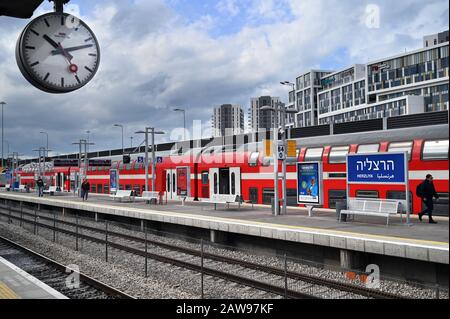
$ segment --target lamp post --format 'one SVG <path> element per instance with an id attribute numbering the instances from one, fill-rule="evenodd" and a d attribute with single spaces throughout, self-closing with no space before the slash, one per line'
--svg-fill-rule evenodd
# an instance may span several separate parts
<path id="1" fill-rule="evenodd" d="M 3 168 L 4 164 L 4 107 L 6 104 L 7 103 L 2 101 L 0 104 L 2 107 L 2 140 L 2 147 L 1 145 L 2 151 L 2 158 L 1 165 Z"/>
<path id="2" fill-rule="evenodd" d="M 135 137 L 131 136 L 130 139 L 130 148 L 133 148 L 133 138 Z"/>
<path id="3" fill-rule="evenodd" d="M 292 88 L 293 93 L 293 97 L 294 109 L 298 111 L 300 111 L 297 109 L 296 96 L 295 84 L 288 81 L 284 81 L 279 83 L 282 85 L 287 86 L 291 86 Z M 294 122 L 296 122 L 295 116 L 294 118 Z"/>
<path id="4" fill-rule="evenodd" d="M 269 106 L 265 106 L 261 107 L 261 110 L 268 110 L 274 112 L 274 119 L 275 125 L 273 134 L 274 136 L 273 148 L 274 164 L 274 197 L 275 213 L 276 217 L 279 213 L 278 208 L 279 197 L 278 199 L 278 182 L 279 178 L 278 173 L 278 132 L 279 134 L 278 117 L 279 113 L 281 113 L 281 123 L 282 143 L 286 150 L 286 131 L 287 133 L 286 124 L 286 114 L 291 113 L 295 113 L 295 110 L 288 110 L 283 104 L 280 110 L 281 103 L 276 103 L 275 107 Z M 283 208 L 282 214 L 287 214 L 287 197 L 286 174 L 286 161 L 284 158 L 282 161 L 282 194 Z"/>
<path id="5" fill-rule="evenodd" d="M 124 129 L 123 125 L 119 124 L 114 124 L 114 127 L 120 127 L 122 131 L 122 155 L 124 155 Z"/>
<path id="6" fill-rule="evenodd" d="M 182 112 L 183 114 L 183 125 L 184 129 L 183 134 L 183 139 L 185 142 L 186 138 L 186 113 L 185 109 L 177 108 L 173 110 L 176 112 Z"/>
<path id="7" fill-rule="evenodd" d="M 87 137 L 87 143 L 88 141 L 87 148 L 87 153 L 89 153 L 89 147 L 90 139 L 90 135 L 91 131 L 89 130 L 86 131 Z"/>
<path id="8" fill-rule="evenodd" d="M 155 136 L 156 134 L 160 135 L 165 134 L 164 132 L 160 131 L 155 131 L 155 128 L 150 127 L 146 127 L 144 131 L 139 131 L 134 134 L 145 134 L 145 164 L 144 162 L 145 170 L 145 190 L 147 191 L 149 190 L 148 183 L 148 173 L 149 175 L 148 168 L 148 138 L 149 133 L 151 133 L 152 145 L 152 191 L 155 191 L 155 179 L 156 175 L 155 172 L 156 168 L 155 157 Z"/>

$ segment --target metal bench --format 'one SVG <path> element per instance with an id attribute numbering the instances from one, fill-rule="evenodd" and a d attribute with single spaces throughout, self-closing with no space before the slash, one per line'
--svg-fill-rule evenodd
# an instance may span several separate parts
<path id="1" fill-rule="evenodd" d="M 50 196 L 54 196 L 58 194 L 62 194 L 61 189 L 60 187 L 54 186 L 49 186 L 49 189 L 48 190 L 44 190 L 43 193 L 45 194 L 49 194 Z"/>
<path id="2" fill-rule="evenodd" d="M 134 200 L 137 201 L 145 201 L 148 203 L 149 203 L 154 200 L 156 204 L 159 198 L 159 192 L 155 191 L 144 191 L 140 197 L 135 197 Z"/>
<path id="3" fill-rule="evenodd" d="M 111 194 L 110 197 L 114 199 L 114 202 L 117 198 L 118 199 L 121 201 L 125 199 L 129 199 L 127 200 L 131 202 L 134 200 L 134 196 L 132 194 L 133 191 L 131 190 L 117 190 L 115 194 Z"/>
<path id="4" fill-rule="evenodd" d="M 217 210 L 217 204 L 226 204 L 228 209 L 230 204 L 238 203 L 239 209 L 240 211 L 241 201 L 242 203 L 241 198 L 239 195 L 222 195 L 201 201 L 203 203 L 209 203 L 214 204 L 214 209 Z"/>
<path id="5" fill-rule="evenodd" d="M 26 192 L 27 190 L 26 185 L 19 185 L 19 186 L 16 190 L 16 191 L 21 192 Z"/>
<path id="6" fill-rule="evenodd" d="M 392 215 L 397 215 L 399 208 L 400 202 L 392 200 L 366 199 L 357 199 L 353 198 L 348 200 L 347 210 L 340 210 L 339 222 L 341 222 L 341 217 L 343 214 L 348 215 L 360 215 L 371 216 L 384 217 L 388 219 L 386 225 L 389 225 L 389 217 Z"/>

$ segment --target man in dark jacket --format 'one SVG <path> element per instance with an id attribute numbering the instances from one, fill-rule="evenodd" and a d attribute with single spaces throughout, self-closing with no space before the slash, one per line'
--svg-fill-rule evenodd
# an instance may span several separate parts
<path id="1" fill-rule="evenodd" d="M 38 189 L 38 195 L 39 197 L 43 197 L 44 183 L 41 177 L 39 177 L 37 181 L 36 180 L 36 184 Z"/>
<path id="2" fill-rule="evenodd" d="M 434 224 L 438 223 L 433 220 L 432 215 L 434 206 L 433 203 L 433 198 L 434 196 L 437 200 L 439 197 L 435 189 L 433 182 L 433 176 L 429 174 L 426 177 L 425 181 L 422 183 L 421 188 L 421 196 L 426 208 L 423 212 L 419 213 L 419 220 L 422 221 L 422 219 L 423 215 L 428 214 L 429 218 L 429 223 Z"/>
<path id="3" fill-rule="evenodd" d="M 83 198 L 83 202 L 84 201 L 88 199 L 88 194 L 90 190 L 90 184 L 87 179 L 84 179 L 81 186 L 81 197 Z"/>

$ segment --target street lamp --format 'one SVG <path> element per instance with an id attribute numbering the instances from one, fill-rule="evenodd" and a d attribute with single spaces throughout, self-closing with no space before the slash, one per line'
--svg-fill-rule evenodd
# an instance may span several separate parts
<path id="1" fill-rule="evenodd" d="M 260 110 L 266 110 L 274 112 L 274 120 L 275 124 L 274 131 L 273 153 L 274 161 L 274 206 L 276 216 L 279 214 L 278 207 L 279 200 L 278 195 L 278 178 L 279 180 L 278 171 L 278 134 L 279 130 L 278 121 L 278 114 L 281 113 L 282 143 L 286 150 L 286 114 L 293 113 L 297 112 L 293 110 L 289 110 L 283 105 L 280 110 L 279 106 L 282 103 L 275 103 L 275 107 L 269 106 L 262 106 Z M 286 160 L 282 160 L 282 188 L 283 214 L 287 214 L 287 197 L 286 174 Z"/>
<path id="2" fill-rule="evenodd" d="M 124 129 L 123 125 L 119 124 L 114 124 L 114 127 L 120 127 L 122 131 L 122 155 L 124 155 Z"/>
<path id="3" fill-rule="evenodd" d="M 131 136 L 130 139 L 130 148 L 133 148 L 133 138 L 135 137 Z"/>
<path id="4" fill-rule="evenodd" d="M 3 168 L 4 164 L 4 132 L 4 107 L 6 104 L 7 103 L 2 101 L 0 104 L 2 107 L 2 139 L 2 158 L 1 165 Z"/>
<path id="5" fill-rule="evenodd" d="M 145 131 L 139 131 L 134 134 L 145 134 L 145 164 L 144 162 L 145 168 L 145 190 L 148 191 L 148 138 L 149 132 L 151 133 L 152 137 L 152 191 L 155 191 L 155 179 L 156 175 L 155 173 L 156 169 L 155 156 L 155 136 L 156 134 L 161 135 L 165 134 L 165 132 L 159 131 L 155 131 L 155 128 L 147 127 L 146 126 Z"/>
<path id="6" fill-rule="evenodd" d="M 183 136 L 184 142 L 186 139 L 186 113 L 185 109 L 177 108 L 173 110 L 176 112 L 182 112 L 183 114 L 183 121 L 184 125 L 183 128 L 184 126 Z"/>
<path id="7" fill-rule="evenodd" d="M 279 83 L 282 85 L 289 86 L 293 87 L 292 88 L 293 93 L 293 97 L 294 109 L 298 111 L 297 106 L 296 99 L 296 95 L 295 84 L 290 82 L 291 81 L 284 81 Z M 294 118 L 294 124 L 296 121 L 295 116 Z M 296 111 L 295 113 L 297 113 Z M 294 112 L 293 113 L 294 115 Z"/>

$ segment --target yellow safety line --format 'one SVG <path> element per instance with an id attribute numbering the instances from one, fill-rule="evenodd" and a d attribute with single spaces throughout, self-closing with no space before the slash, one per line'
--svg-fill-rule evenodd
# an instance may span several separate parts
<path id="1" fill-rule="evenodd" d="M 20 296 L 19 296 L 5 284 L 1 281 L 0 282 L 0 299 L 21 299 Z"/>
<path id="2" fill-rule="evenodd" d="M 213 216 L 199 215 L 195 215 L 166 211 L 168 212 L 163 212 L 152 210 L 152 211 L 129 207 L 112 206 L 105 204 L 81 203 L 95 207 L 99 207 L 117 209 L 124 209 L 142 213 L 150 213 L 160 215 L 165 215 L 169 213 L 174 216 L 185 218 L 188 217 L 195 218 L 204 217 L 211 221 L 221 221 L 225 222 L 246 223 L 249 225 L 256 224 L 263 226 L 267 226 L 281 228 L 287 228 L 297 230 L 301 230 L 313 232 L 321 232 L 325 234 L 347 235 L 363 237 L 375 239 L 381 239 L 395 241 L 406 241 L 419 244 L 428 244 L 442 246 L 448 246 L 449 242 L 442 242 L 416 239 L 401 237 L 386 236 L 384 235 L 367 234 L 355 232 L 332 230 L 300 226 L 295 226 L 280 224 L 275 224 L 263 222 L 243 220 Z M 53 199 L 46 199 L 45 200 L 56 202 L 65 203 L 64 201 Z M 22 198 L 26 196 L 11 195 L 13 196 Z M 79 202 L 71 202 L 75 204 Z"/>

